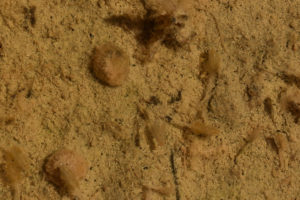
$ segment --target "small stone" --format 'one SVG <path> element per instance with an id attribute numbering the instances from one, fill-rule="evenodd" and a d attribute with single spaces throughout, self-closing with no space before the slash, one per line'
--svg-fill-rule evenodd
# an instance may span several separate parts
<path id="1" fill-rule="evenodd" d="M 110 43 L 107 43 L 102 45 L 95 48 L 93 56 L 92 65 L 92 69 L 95 77 L 101 81 L 102 82 L 110 86 L 118 86 L 122 85 L 127 78 L 130 70 L 129 65 L 130 67 L 130 63 L 128 55 L 122 49 L 115 45 Z"/>
<path id="2" fill-rule="evenodd" d="M 79 186 L 79 181 L 83 179 L 86 175 L 88 169 L 88 165 L 86 160 L 82 156 L 75 152 L 71 150 L 66 149 L 62 149 L 57 151 L 49 157 L 45 165 L 45 170 L 49 180 L 50 181 L 62 189 L 67 191 L 71 195 L 77 195 Z"/>

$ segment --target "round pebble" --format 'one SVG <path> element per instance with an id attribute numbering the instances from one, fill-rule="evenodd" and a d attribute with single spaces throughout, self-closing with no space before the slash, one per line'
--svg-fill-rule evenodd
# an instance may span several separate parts
<path id="1" fill-rule="evenodd" d="M 128 55 L 120 48 L 119 47 L 115 45 L 110 43 L 107 43 L 102 45 L 95 48 L 93 56 L 92 65 L 92 69 L 95 77 L 101 81 L 102 82 L 110 86 L 118 86 L 122 85 L 127 78 L 130 70 L 130 63 Z"/>
<path id="2" fill-rule="evenodd" d="M 48 176 L 49 180 L 58 186 L 62 187 L 71 186 L 76 188 L 71 188 L 72 190 L 74 189 L 78 189 L 75 187 L 78 187 L 78 182 L 83 179 L 86 175 L 88 169 L 88 165 L 87 162 L 84 157 L 83 157 L 79 154 L 71 150 L 65 149 L 61 149 L 52 154 L 48 159 L 45 165 L 45 170 Z"/>

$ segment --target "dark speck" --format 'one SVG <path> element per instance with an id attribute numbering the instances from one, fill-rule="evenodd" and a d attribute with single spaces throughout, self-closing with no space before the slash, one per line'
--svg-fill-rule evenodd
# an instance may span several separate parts
<path id="1" fill-rule="evenodd" d="M 172 117 L 168 116 L 165 116 L 165 119 L 169 122 L 173 121 L 172 120 Z"/>
<path id="2" fill-rule="evenodd" d="M 155 96 L 151 96 L 148 102 L 147 100 L 148 105 L 149 104 L 156 105 L 161 104 L 161 102 L 159 98 Z"/>
<path id="3" fill-rule="evenodd" d="M 170 101 L 167 103 L 172 104 L 176 102 L 181 101 L 182 97 L 182 91 L 181 90 L 179 91 L 178 92 L 176 96 L 172 96 Z"/>
<path id="4" fill-rule="evenodd" d="M 272 117 L 273 113 L 272 100 L 268 97 L 264 100 L 263 104 L 264 102 L 264 109 L 267 114 L 271 117 Z"/>
<path id="5" fill-rule="evenodd" d="M 32 92 L 33 91 L 29 90 L 26 95 L 26 98 L 30 98 L 32 96 Z"/>

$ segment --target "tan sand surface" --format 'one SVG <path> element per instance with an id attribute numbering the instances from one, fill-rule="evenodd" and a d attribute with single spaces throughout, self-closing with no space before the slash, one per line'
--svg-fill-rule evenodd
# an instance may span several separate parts
<path id="1" fill-rule="evenodd" d="M 46 158 L 57 150 L 64 148 L 72 149 L 85 157 L 89 166 L 87 176 L 79 183 L 80 199 L 85 200 L 233 200 L 300 200 L 300 97 L 300 0 L 199 0 L 183 1 L 175 8 L 171 7 L 171 22 L 177 29 L 171 29 L 180 45 L 176 48 L 171 48 L 159 38 L 148 46 L 138 41 L 139 26 L 134 26 L 134 20 L 140 19 L 144 24 L 147 5 L 138 0 L 0 0 L 0 162 L 1 166 L 0 199 L 45 200 L 72 199 L 47 180 L 44 168 Z M 98 81 L 90 71 L 94 48 L 108 42 L 112 43 L 125 51 L 130 59 L 130 71 L 128 79 L 120 87 L 109 87 Z M 18 194 L 14 194 L 12 185 L 5 183 L 6 166 L 5 151 L 16 145 L 29 157 L 26 172 L 18 185 Z M 111 24 L 107 19 L 113 16 L 127 16 L 130 23 L 126 25 L 124 21 Z M 190 124 L 197 126 L 191 129 Z"/>

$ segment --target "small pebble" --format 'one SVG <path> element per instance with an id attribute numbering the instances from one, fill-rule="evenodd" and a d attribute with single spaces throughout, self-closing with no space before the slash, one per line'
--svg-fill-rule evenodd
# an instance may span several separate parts
<path id="1" fill-rule="evenodd" d="M 92 69 L 95 77 L 101 81 L 102 82 L 110 86 L 118 86 L 122 85 L 127 78 L 130 70 L 130 63 L 128 55 L 122 50 L 122 49 L 115 45 L 110 43 L 106 43 L 95 48 L 93 56 L 92 65 Z"/>
<path id="2" fill-rule="evenodd" d="M 88 169 L 88 165 L 86 160 L 79 154 L 71 150 L 66 149 L 62 149 L 57 151 L 49 157 L 45 165 L 45 170 L 49 180 L 56 185 L 67 192 L 71 195 L 73 195 L 78 192 L 79 185 L 79 181 L 85 178 Z"/>

